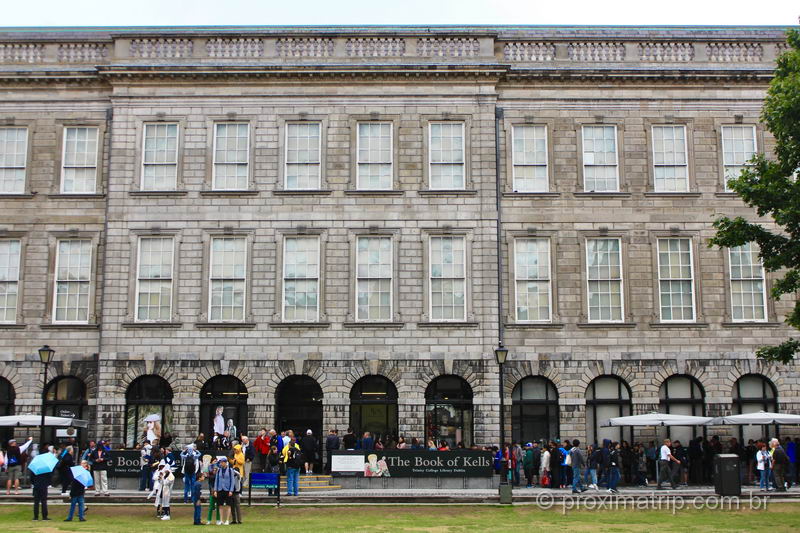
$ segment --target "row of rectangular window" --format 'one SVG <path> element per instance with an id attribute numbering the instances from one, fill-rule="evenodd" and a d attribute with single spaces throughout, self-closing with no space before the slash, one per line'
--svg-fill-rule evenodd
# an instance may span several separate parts
<path id="1" fill-rule="evenodd" d="M 208 317 L 211 322 L 244 322 L 246 316 L 248 239 L 238 235 L 211 238 L 208 279 Z M 355 314 L 358 321 L 392 322 L 394 302 L 394 243 L 389 236 L 360 236 L 356 243 Z M 467 314 L 467 244 L 464 236 L 431 236 L 429 240 L 428 277 L 430 321 L 465 321 Z M 285 322 L 317 322 L 320 316 L 320 269 L 321 249 L 319 236 L 287 236 L 283 242 L 282 317 Z M 170 322 L 173 314 L 174 238 L 158 236 L 139 237 L 135 303 L 135 320 L 148 322 Z M 514 242 L 515 320 L 519 322 L 551 322 L 553 313 L 550 239 L 545 238 L 516 238 Z M 590 322 L 625 322 L 624 283 L 621 239 L 617 238 L 588 238 L 586 244 L 587 315 Z M 691 238 L 670 237 L 657 239 L 657 263 L 660 317 L 662 322 L 696 322 L 696 287 Z M 89 318 L 90 285 L 92 277 L 92 242 L 87 239 L 61 239 L 57 243 L 53 320 L 59 323 L 87 323 Z M 756 247 L 751 243 L 729 250 L 731 313 L 733 321 L 763 321 L 767 319 L 764 271 Z M 16 321 L 20 275 L 21 241 L 17 239 L 0 240 L 0 322 L 12 323 Z"/>
<path id="2" fill-rule="evenodd" d="M 286 124 L 284 183 L 285 190 L 319 190 L 322 186 L 322 125 L 319 121 Z M 356 186 L 359 191 L 393 190 L 393 125 L 389 122 L 363 122 L 357 124 Z M 248 189 L 250 157 L 250 123 L 214 123 L 212 191 L 239 191 Z M 168 191 L 177 189 L 179 157 L 179 123 L 144 123 L 140 191 Z M 430 122 L 429 127 L 428 164 L 431 190 L 461 190 L 466 188 L 465 151 L 465 124 L 461 122 Z M 512 178 L 514 191 L 524 193 L 549 192 L 549 162 L 547 125 L 512 125 Z M 619 192 L 620 188 L 617 125 L 583 125 L 582 130 L 582 151 L 584 192 Z M 655 192 L 689 192 L 688 144 L 686 125 L 652 125 L 652 144 L 653 187 Z M 61 179 L 61 192 L 67 194 L 90 194 L 96 192 L 99 127 L 65 127 L 63 139 Z M 29 130 L 23 127 L 2 127 L 0 131 L 0 194 L 24 194 Z M 726 191 L 728 180 L 737 176 L 757 150 L 755 125 L 728 125 L 722 127 L 722 149 Z"/>

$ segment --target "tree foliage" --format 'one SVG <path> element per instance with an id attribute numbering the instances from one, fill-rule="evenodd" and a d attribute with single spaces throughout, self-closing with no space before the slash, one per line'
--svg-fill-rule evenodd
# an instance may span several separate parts
<path id="1" fill-rule="evenodd" d="M 788 294 L 796 294 L 800 288 L 800 177 L 797 172 L 800 167 L 800 31 L 792 30 L 786 35 L 790 48 L 777 59 L 777 67 L 765 99 L 761 119 L 775 140 L 774 158 L 768 158 L 762 154 L 754 156 L 739 176 L 729 181 L 729 187 L 749 206 L 755 208 L 759 217 L 770 217 L 777 228 L 773 230 L 739 217 L 734 218 L 720 217 L 715 220 L 716 235 L 710 240 L 710 246 L 735 247 L 751 242 L 758 243 L 764 268 L 768 273 L 783 270 L 783 275 L 772 285 L 771 296 L 777 300 Z M 765 360 L 789 363 L 800 349 L 800 340 L 791 338 L 776 346 L 763 346 L 757 352 L 757 356 Z M 800 301 L 796 301 L 785 322 L 794 328 L 800 330 Z"/>

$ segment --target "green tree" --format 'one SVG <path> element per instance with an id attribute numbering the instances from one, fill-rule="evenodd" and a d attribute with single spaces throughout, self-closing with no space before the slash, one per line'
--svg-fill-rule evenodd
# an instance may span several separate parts
<path id="1" fill-rule="evenodd" d="M 770 295 L 777 300 L 788 294 L 796 294 L 800 288 L 800 181 L 797 176 L 800 165 L 800 31 L 792 30 L 786 35 L 790 48 L 778 58 L 774 77 L 770 83 L 762 112 L 761 119 L 775 139 L 774 157 L 769 159 L 762 154 L 754 156 L 739 176 L 729 181 L 729 187 L 749 206 L 755 208 L 759 217 L 770 217 L 776 227 L 773 231 L 759 224 L 749 222 L 743 218 L 718 217 L 714 223 L 716 234 L 710 241 L 710 246 L 735 247 L 751 242 L 758 244 L 763 265 L 767 272 L 784 271 L 782 277 L 774 282 Z M 765 346 L 758 349 L 757 356 L 765 360 L 789 363 L 800 349 L 800 339 L 790 338 L 776 346 Z M 800 329 L 800 301 L 796 301 L 794 307 L 786 318 L 786 323 L 796 329 Z"/>

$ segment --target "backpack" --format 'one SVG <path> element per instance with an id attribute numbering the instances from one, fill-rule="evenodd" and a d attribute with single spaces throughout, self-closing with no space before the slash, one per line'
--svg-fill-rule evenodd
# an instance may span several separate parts
<path id="1" fill-rule="evenodd" d="M 287 466 L 290 468 L 303 468 L 303 460 L 301 451 L 294 446 L 290 446 L 287 455 Z"/>
<path id="2" fill-rule="evenodd" d="M 572 457 L 572 452 L 568 452 L 566 456 L 565 463 L 566 466 L 572 466 L 573 462 Z"/>
<path id="3" fill-rule="evenodd" d="M 195 458 L 193 454 L 188 454 L 186 458 L 184 459 L 183 464 L 183 472 L 185 473 L 192 474 L 196 472 Z"/>

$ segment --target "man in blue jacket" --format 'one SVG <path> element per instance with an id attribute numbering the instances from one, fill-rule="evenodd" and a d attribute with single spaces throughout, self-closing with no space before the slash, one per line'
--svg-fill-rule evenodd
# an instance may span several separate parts
<path id="1" fill-rule="evenodd" d="M 232 501 L 234 486 L 234 478 L 232 470 L 228 463 L 227 458 L 221 457 L 218 464 L 219 466 L 215 476 L 214 489 L 214 496 L 220 511 L 221 519 L 224 525 L 230 525 L 230 505 Z"/>
<path id="2" fill-rule="evenodd" d="M 183 474 L 184 491 L 183 502 L 187 504 L 198 471 L 199 471 L 201 456 L 200 452 L 195 449 L 194 443 L 186 444 L 185 450 L 180 454 L 181 460 L 181 470 Z"/>

